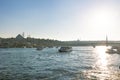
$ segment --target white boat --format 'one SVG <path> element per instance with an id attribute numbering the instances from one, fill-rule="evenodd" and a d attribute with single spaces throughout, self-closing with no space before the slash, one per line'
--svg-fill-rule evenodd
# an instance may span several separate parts
<path id="1" fill-rule="evenodd" d="M 37 47 L 36 50 L 43 50 L 45 48 L 41 47 Z"/>
<path id="2" fill-rule="evenodd" d="M 109 49 L 107 49 L 106 53 L 113 54 L 115 53 L 120 54 L 120 47 L 118 46 L 113 46 Z"/>
<path id="3" fill-rule="evenodd" d="M 72 47 L 62 47 L 57 51 L 62 52 L 71 52 L 72 51 Z"/>
<path id="4" fill-rule="evenodd" d="M 118 53 L 117 49 L 107 49 L 106 53 L 113 54 Z"/>

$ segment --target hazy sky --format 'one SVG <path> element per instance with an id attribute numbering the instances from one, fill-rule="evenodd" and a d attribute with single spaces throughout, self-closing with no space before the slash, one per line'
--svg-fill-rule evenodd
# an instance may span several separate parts
<path id="1" fill-rule="evenodd" d="M 85 40 L 104 40 L 107 34 L 109 40 L 120 40 L 120 0 L 0 0 L 0 37 L 14 37 L 18 34 L 25 32 L 25 36 L 30 35 L 32 36 L 30 37 L 41 38 L 47 38 L 61 40 L 78 40 L 76 39 Z"/>

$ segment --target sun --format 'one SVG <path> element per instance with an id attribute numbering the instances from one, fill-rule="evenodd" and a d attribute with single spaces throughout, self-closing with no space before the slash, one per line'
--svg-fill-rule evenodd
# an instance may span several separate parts
<path id="1" fill-rule="evenodd" d="M 108 12 L 104 11 L 98 11 L 97 13 L 96 11 L 94 15 L 93 13 L 92 19 L 93 23 L 98 26 L 99 25 L 104 25 L 108 23 L 109 21 L 110 23 L 110 16 L 108 16 Z"/>
<path id="2" fill-rule="evenodd" d="M 112 15 L 110 11 L 103 10 L 100 10 L 96 11 L 92 14 L 91 19 L 91 24 L 92 22 L 93 26 L 104 27 L 104 28 L 107 27 L 107 29 L 110 25 L 110 24 L 114 22 L 113 19 Z"/>
<path id="3" fill-rule="evenodd" d="M 113 9 L 109 8 L 104 8 L 106 7 L 102 8 L 97 8 L 90 10 L 86 19 L 87 28 L 90 30 L 94 31 L 96 34 L 98 31 L 98 34 L 101 30 L 102 32 L 102 33 L 106 34 L 111 32 L 115 27 L 117 23 L 116 22 L 117 17 L 115 16 L 117 16 L 117 12 Z"/>

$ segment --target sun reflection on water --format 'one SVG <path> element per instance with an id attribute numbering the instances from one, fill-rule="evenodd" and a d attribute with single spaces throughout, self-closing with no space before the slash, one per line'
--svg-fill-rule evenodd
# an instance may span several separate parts
<path id="1" fill-rule="evenodd" d="M 96 49 L 96 54 L 98 55 L 97 58 L 98 56 L 97 65 L 98 65 L 100 69 L 105 70 L 103 69 L 107 69 L 107 65 L 108 63 L 107 58 L 107 54 L 105 53 L 107 49 L 107 47 L 105 46 L 97 46 Z"/>
<path id="2" fill-rule="evenodd" d="M 92 79 L 91 78 L 98 80 L 104 80 L 109 79 L 110 75 L 109 76 L 110 72 L 107 66 L 108 66 L 108 61 L 109 63 L 108 59 L 108 55 L 106 53 L 107 47 L 105 46 L 97 46 L 95 49 L 95 54 L 96 52 L 95 56 L 96 54 L 95 58 L 96 57 L 95 69 L 89 71 L 87 77 L 88 75 L 88 78 Z M 94 78 L 93 77 L 94 75 Z"/>

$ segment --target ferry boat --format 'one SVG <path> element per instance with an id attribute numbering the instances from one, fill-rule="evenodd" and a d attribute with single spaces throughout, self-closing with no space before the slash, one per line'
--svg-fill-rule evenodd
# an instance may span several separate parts
<path id="1" fill-rule="evenodd" d="M 72 47 L 62 47 L 57 51 L 62 52 L 71 52 L 72 51 Z"/>
<path id="2" fill-rule="evenodd" d="M 107 49 L 106 53 L 113 54 L 115 53 L 120 54 L 120 47 L 118 46 L 113 46 L 109 49 Z"/>

